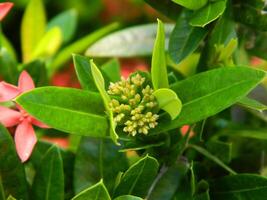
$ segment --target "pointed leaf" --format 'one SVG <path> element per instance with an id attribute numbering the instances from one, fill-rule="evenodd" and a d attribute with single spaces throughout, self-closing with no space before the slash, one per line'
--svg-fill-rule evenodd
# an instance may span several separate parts
<path id="1" fill-rule="evenodd" d="M 180 113 L 182 108 L 182 103 L 175 92 L 169 89 L 163 88 L 164 89 L 159 89 L 154 92 L 153 94 L 156 98 L 158 103 L 159 108 L 164 110 L 165 111 L 170 115 L 172 120 L 176 118 Z"/>
<path id="2" fill-rule="evenodd" d="M 44 57 L 44 58 L 53 56 L 57 51 L 60 47 L 62 43 L 62 33 L 60 29 L 61 28 L 55 27 L 52 29 L 51 29 L 47 32 L 44 35 L 38 43 L 32 54 L 32 59 L 34 59 L 40 57 Z"/>
<path id="3" fill-rule="evenodd" d="M 152 55 L 153 46 L 155 39 L 156 31 L 157 33 L 157 28 L 156 24 L 149 24 L 147 25 L 140 25 L 128 28 L 112 33 L 101 39 L 86 50 L 86 55 L 92 57 L 126 57 L 143 56 Z M 167 36 L 166 40 L 167 40 L 166 44 L 168 44 L 168 37 L 173 29 L 173 24 L 165 24 L 166 31 L 166 36 Z M 164 47 L 167 48 L 167 46 Z"/>
<path id="4" fill-rule="evenodd" d="M 45 32 L 46 20 L 45 12 L 42 0 L 30 0 L 27 6 L 24 14 L 22 19 L 21 30 L 21 39 L 23 58 L 23 62 L 27 62 L 31 60 L 33 55 L 33 52 L 37 45 L 40 41 Z"/>
<path id="5" fill-rule="evenodd" d="M 10 134 L 0 123 L 0 180 L 0 199 L 4 199 L 7 198 L 11 193 L 15 198 L 20 199 L 25 199 L 25 200 L 29 199 L 27 183 L 25 174 L 24 167 L 17 155 L 14 143 Z"/>
<path id="6" fill-rule="evenodd" d="M 107 190 L 102 180 L 100 182 L 93 186 L 83 191 L 77 195 L 73 198 L 71 199 L 74 200 L 107 200 L 111 200 L 111 199 Z"/>
<path id="7" fill-rule="evenodd" d="M 180 127 L 183 125 L 190 124 L 200 121 L 218 113 L 236 103 L 245 96 L 258 84 L 262 81 L 265 76 L 265 72 L 245 67 L 224 67 L 197 74 L 179 82 L 171 86 L 171 89 L 176 92 L 183 103 L 183 108 L 179 116 L 174 121 L 169 121 L 162 116 L 162 124 L 159 120 L 159 125 L 150 132 L 158 133 L 163 131 L 170 130 Z"/>
<path id="8" fill-rule="evenodd" d="M 194 15 L 190 21 L 190 23 L 192 26 L 203 27 L 215 20 L 220 16 L 222 15 L 226 7 L 226 1 L 224 0 L 218 0 L 220 1 L 211 2 L 203 8 L 197 11 L 196 11 Z"/>
<path id="9" fill-rule="evenodd" d="M 65 43 L 71 40 L 74 35 L 75 32 L 77 27 L 77 14 L 76 10 L 72 9 L 73 10 L 68 10 L 61 13 L 56 16 L 49 21 L 47 25 L 47 32 L 55 27 L 59 27 L 63 36 L 63 42 Z"/>
<path id="10" fill-rule="evenodd" d="M 108 113 L 109 118 L 110 122 L 110 130 L 109 132 L 111 137 L 115 144 L 119 145 L 118 141 L 119 137 L 116 132 L 116 124 L 113 117 L 113 112 L 110 110 L 109 105 L 110 100 L 111 100 L 105 89 L 105 82 L 101 72 L 100 71 L 91 59 L 91 61 L 90 62 L 92 75 L 96 86 L 98 89 L 103 100 L 105 108 Z"/>
<path id="11" fill-rule="evenodd" d="M 98 90 L 94 82 L 91 70 L 91 66 L 90 59 L 86 57 L 74 54 L 73 57 L 74 64 L 77 76 L 81 85 L 83 89 L 96 92 Z"/>
<path id="12" fill-rule="evenodd" d="M 259 111 L 261 112 L 267 110 L 267 106 L 257 101 L 258 100 L 250 99 L 249 97 L 246 97 L 242 98 L 242 99 L 238 101 L 238 104 L 246 108 L 247 108 Z"/>
<path id="13" fill-rule="evenodd" d="M 64 198 L 64 179 L 63 164 L 62 160 L 61 155 L 58 148 L 56 146 L 52 146 L 46 153 L 42 159 L 40 166 L 36 173 L 33 184 L 32 189 L 32 197 L 33 199 L 44 200 L 63 200 Z"/>
<path id="14" fill-rule="evenodd" d="M 207 34 L 208 30 L 208 29 L 201 28 L 197 27 L 193 27 L 188 24 L 188 21 L 184 15 L 181 15 L 178 19 L 175 27 L 172 33 L 171 34 L 169 44 L 169 53 L 171 57 L 175 63 L 179 63 L 192 53 L 195 51 Z"/>
<path id="15" fill-rule="evenodd" d="M 16 99 L 16 102 L 20 105 L 30 114 L 42 122 L 53 128 L 69 133 L 80 135 L 84 135 L 94 137 L 105 137 L 108 127 L 107 119 L 104 115 L 104 107 L 102 103 L 101 97 L 96 93 L 74 89 L 69 88 L 51 87 L 44 87 L 42 88 L 35 89 L 29 92 L 25 93 Z"/>
<path id="16" fill-rule="evenodd" d="M 142 197 L 145 197 L 152 183 L 156 177 L 158 171 L 159 165 L 157 161 L 157 160 L 152 157 L 148 156 L 146 156 L 134 164 L 125 172 L 121 178 L 121 180 L 115 191 L 115 197 L 123 195 L 134 195 Z"/>
<path id="17" fill-rule="evenodd" d="M 159 19 L 158 21 L 158 25 L 157 34 L 153 50 L 152 61 L 151 74 L 152 78 L 153 88 L 156 90 L 160 88 L 167 88 L 169 87 L 167 71 L 166 59 L 165 52 L 165 38 L 164 25 Z"/>

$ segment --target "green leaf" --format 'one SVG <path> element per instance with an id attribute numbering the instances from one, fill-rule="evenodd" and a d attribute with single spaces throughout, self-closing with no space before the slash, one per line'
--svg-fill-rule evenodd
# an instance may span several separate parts
<path id="1" fill-rule="evenodd" d="M 146 25 L 141 25 L 135 26 L 118 31 L 108 35 L 98 41 L 86 50 L 86 55 L 92 57 L 130 57 L 143 56 L 147 56 L 152 54 L 153 46 L 155 40 L 155 36 L 157 31 L 157 24 L 150 24 Z M 168 45 L 169 36 L 174 26 L 171 24 L 165 24 L 165 33 L 167 37 L 166 40 Z M 164 47 L 167 48 L 167 46 Z"/>
<path id="2" fill-rule="evenodd" d="M 90 59 L 86 57 L 74 54 L 73 56 L 73 60 L 77 76 L 81 85 L 83 89 L 91 91 L 98 91 L 94 82 L 93 77 L 91 72 L 91 68 Z"/>
<path id="3" fill-rule="evenodd" d="M 2 31 L 0 34 L 1 42 L 1 46 L 6 49 L 8 53 L 12 58 L 13 59 L 16 61 L 17 61 L 17 55 L 15 50 L 13 46 L 9 40 L 4 34 Z"/>
<path id="4" fill-rule="evenodd" d="M 23 165 L 17 155 L 14 143 L 12 138 L 9 132 L 0 124 L 0 180 L 0 199 L 6 200 L 5 199 L 11 194 L 16 198 L 25 200 L 29 199 L 28 192 L 28 186 Z"/>
<path id="5" fill-rule="evenodd" d="M 55 27 L 59 27 L 63 36 L 63 42 L 66 43 L 72 39 L 76 30 L 77 26 L 77 17 L 78 13 L 73 9 L 71 9 L 63 12 L 54 17 L 51 21 L 48 22 L 46 30 L 48 31 L 54 28 Z"/>
<path id="6" fill-rule="evenodd" d="M 158 126 L 150 132 L 158 133 L 163 131 L 170 130 L 180 127 L 183 125 L 190 124 L 200 121 L 218 113 L 234 104 L 248 94 L 265 76 L 265 72 L 245 67 L 224 67 L 197 74 L 179 82 L 171 86 L 171 89 L 176 92 L 183 103 L 183 107 L 179 117 L 172 121 L 167 119 L 162 116 Z"/>
<path id="7" fill-rule="evenodd" d="M 121 178 L 121 180 L 115 191 L 115 197 L 123 195 L 133 195 L 143 197 L 145 197 L 152 183 L 156 177 L 158 171 L 159 165 L 157 161 L 157 160 L 152 157 L 148 156 L 146 156 L 134 164 L 125 172 Z"/>
<path id="8" fill-rule="evenodd" d="M 233 129 L 227 129 L 219 131 L 215 136 L 214 134 L 215 139 L 217 137 L 225 136 L 234 137 L 242 137 L 256 139 L 263 140 L 267 140 L 267 136 L 266 131 L 265 129 L 254 130 L 246 129 L 237 130 Z"/>
<path id="9" fill-rule="evenodd" d="M 165 38 L 164 25 L 158 18 L 158 26 L 156 39 L 154 45 L 152 57 L 151 72 L 153 87 L 156 90 L 160 88 L 169 88 L 168 78 L 167 71 L 166 59 L 165 52 Z"/>
<path id="10" fill-rule="evenodd" d="M 124 196 L 120 196 L 114 199 L 115 200 L 144 200 L 142 198 L 130 195 L 122 195 Z"/>
<path id="11" fill-rule="evenodd" d="M 246 97 L 242 98 L 242 99 L 238 101 L 238 104 L 246 108 L 252 109 L 260 112 L 267 110 L 267 106 L 257 101 L 258 100 L 250 99 L 249 97 Z"/>
<path id="12" fill-rule="evenodd" d="M 13 196 L 9 195 L 7 199 L 8 200 L 16 200 Z"/>
<path id="13" fill-rule="evenodd" d="M 207 150 L 212 154 L 217 157 L 225 163 L 229 163 L 231 161 L 232 153 L 232 145 L 233 144 L 224 142 L 217 140 L 211 140 L 207 142 Z"/>
<path id="14" fill-rule="evenodd" d="M 121 77 L 120 72 L 120 64 L 118 59 L 113 59 L 104 64 L 101 68 L 101 70 L 104 76 L 106 76 L 108 78 L 109 82 L 115 82 L 120 81 Z"/>
<path id="15" fill-rule="evenodd" d="M 211 2 L 208 4 L 203 8 L 195 12 L 194 16 L 191 18 L 190 23 L 192 26 L 203 27 L 215 20 L 222 15 L 226 7 L 226 2 L 225 0 L 221 0 L 219 1 Z"/>
<path id="16" fill-rule="evenodd" d="M 0 72 L 1 76 L 6 82 L 10 83 L 17 84 L 18 76 L 19 76 L 19 72 L 18 72 L 16 60 L 8 53 L 7 49 L 3 48 L 0 48 Z"/>
<path id="17" fill-rule="evenodd" d="M 87 138 L 83 137 L 78 148 L 75 161 L 74 172 L 74 182 L 75 194 L 95 184 L 102 178 L 108 190 L 111 191 L 114 189 L 114 185 L 118 172 L 126 170 L 128 166 L 127 159 L 124 153 L 118 152 L 118 148 L 111 140 L 97 139 Z"/>
<path id="18" fill-rule="evenodd" d="M 193 27 L 189 25 L 187 18 L 183 13 L 178 19 L 176 23 L 176 25 L 172 33 L 171 34 L 169 44 L 169 53 L 173 61 L 178 64 L 188 56 L 195 51 L 207 34 L 208 30 L 208 29 L 201 28 L 197 27 Z"/>
<path id="19" fill-rule="evenodd" d="M 59 150 L 56 146 L 52 146 L 46 153 L 42 159 L 40 167 L 37 171 L 34 180 L 32 188 L 32 197 L 33 199 L 44 200 L 63 200 L 64 198 L 64 179 L 63 164 L 61 156 Z"/>
<path id="20" fill-rule="evenodd" d="M 234 175 L 237 173 L 231 169 L 231 168 L 226 165 L 218 158 L 209 152 L 205 149 L 201 147 L 196 145 L 191 144 L 187 146 L 191 148 L 192 148 L 203 155 L 217 164 L 223 168 L 230 173 Z"/>
<path id="21" fill-rule="evenodd" d="M 74 89 L 69 88 L 49 87 L 45 87 L 41 88 L 35 89 L 20 96 L 15 101 L 24 108 L 30 114 L 46 124 L 56 129 L 69 133 L 73 134 L 89 136 L 94 137 L 105 137 L 108 127 L 108 123 L 106 118 L 104 115 L 104 107 L 102 103 L 101 97 L 96 93 Z"/>
<path id="22" fill-rule="evenodd" d="M 107 200 L 111 200 L 111 199 L 107 190 L 102 180 L 100 182 L 91 187 L 83 191 L 71 199 L 74 200 Z"/>
<path id="23" fill-rule="evenodd" d="M 94 63 L 93 60 L 90 60 L 91 70 L 94 82 L 101 96 L 104 103 L 105 108 L 108 113 L 109 118 L 110 122 L 110 130 L 109 132 L 111 137 L 115 144 L 119 145 L 118 141 L 119 137 L 116 132 L 116 124 L 113 118 L 113 113 L 109 107 L 110 98 L 105 89 L 105 82 L 103 77 L 102 74 L 98 68 Z"/>
<path id="24" fill-rule="evenodd" d="M 38 58 L 40 57 L 44 57 L 44 58 L 53 56 L 58 50 L 60 47 L 62 43 L 62 33 L 59 27 L 54 27 L 44 34 L 44 35 L 38 43 L 32 54 L 32 59 Z"/>
<path id="25" fill-rule="evenodd" d="M 184 184 L 181 180 L 185 175 L 187 171 L 187 166 L 183 163 L 175 163 L 173 166 L 169 167 L 162 168 L 160 172 L 161 176 L 152 191 L 147 199 L 152 200 L 171 200 L 180 184 Z"/>
<path id="26" fill-rule="evenodd" d="M 48 77 L 45 62 L 42 60 L 35 60 L 31 62 L 23 65 L 22 68 L 22 69 L 27 71 L 31 76 L 32 77 L 34 82 L 36 86 L 36 87 L 40 87 L 46 85 L 48 85 Z"/>
<path id="27" fill-rule="evenodd" d="M 220 179 L 215 180 L 210 184 L 211 188 L 211 199 L 222 200 L 234 200 L 238 199 L 247 200 L 251 199 L 256 200 L 261 200 L 266 196 L 267 192 L 267 180 L 265 177 L 254 174 L 240 174 L 232 176 L 227 176 Z"/>
<path id="28" fill-rule="evenodd" d="M 44 34 L 46 25 L 46 19 L 44 7 L 42 0 L 30 0 L 27 6 L 22 19 L 21 30 L 21 43 L 22 47 L 23 61 L 24 63 L 30 61 L 32 58 L 34 50 L 40 41 Z"/>
<path id="29" fill-rule="evenodd" d="M 174 2 L 186 8 L 193 10 L 197 10 L 201 8 L 207 4 L 208 0 L 202 0 L 198 1 L 192 0 L 171 0 Z"/>
<path id="30" fill-rule="evenodd" d="M 153 94 L 156 98 L 158 103 L 158 107 L 163 110 L 167 112 L 171 117 L 172 120 L 176 118 L 180 113 L 182 108 L 182 103 L 175 92 L 169 89 L 163 88 L 164 89 L 159 89 L 154 92 L 153 93 Z"/>
<path id="31" fill-rule="evenodd" d="M 119 27 L 119 24 L 117 23 L 113 23 L 90 34 L 89 34 L 82 38 L 69 45 L 60 51 L 57 55 L 53 60 L 50 67 L 51 67 L 52 72 L 55 71 L 68 61 L 70 59 L 71 59 L 72 54 L 75 54 L 83 52 L 87 48 L 102 37 L 111 32 L 115 30 Z"/>
<path id="32" fill-rule="evenodd" d="M 145 2 L 149 4 L 149 5 L 163 14 L 173 20 L 176 20 L 178 17 L 182 9 L 180 6 L 173 2 L 169 0 L 145 0 Z"/>

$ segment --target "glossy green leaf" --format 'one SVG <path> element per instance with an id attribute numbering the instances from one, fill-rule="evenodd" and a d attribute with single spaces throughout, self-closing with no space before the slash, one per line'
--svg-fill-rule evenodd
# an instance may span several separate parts
<path id="1" fill-rule="evenodd" d="M 124 196 L 120 196 L 114 199 L 115 200 L 144 200 L 142 198 L 130 195 L 122 195 Z"/>
<path id="2" fill-rule="evenodd" d="M 246 108 L 252 109 L 258 111 L 262 112 L 263 111 L 267 110 L 267 106 L 261 103 L 256 100 L 246 97 L 242 98 L 242 99 L 238 101 L 238 104 Z"/>
<path id="3" fill-rule="evenodd" d="M 234 200 L 238 199 L 247 200 L 251 199 L 256 200 L 261 200 L 266 196 L 267 192 L 267 181 L 266 177 L 261 176 L 254 174 L 239 174 L 237 175 L 231 176 L 227 176 L 220 179 L 215 180 L 210 184 L 211 188 L 211 199 L 222 200 Z"/>
<path id="4" fill-rule="evenodd" d="M 226 1 L 224 0 L 221 0 L 217 1 L 211 2 L 201 9 L 197 11 L 196 11 L 194 15 L 190 21 L 190 23 L 192 26 L 203 27 L 215 20 L 222 15 L 226 7 Z"/>
<path id="5" fill-rule="evenodd" d="M 48 22 L 47 27 L 47 32 L 55 27 L 59 27 L 63 36 L 63 42 L 65 43 L 71 40 L 73 37 L 77 27 L 77 14 L 76 10 L 72 9 L 63 12 L 53 18 L 52 19 L 52 20 Z"/>
<path id="6" fill-rule="evenodd" d="M 95 184 L 102 178 L 108 190 L 112 191 L 118 172 L 126 170 L 128 166 L 127 159 L 124 153 L 118 152 L 118 147 L 110 140 L 106 140 L 87 138 L 83 137 L 78 148 L 75 161 L 74 172 L 74 183 L 75 193 L 81 192 L 83 190 Z"/>
<path id="7" fill-rule="evenodd" d="M 207 34 L 208 30 L 203 28 L 195 27 L 190 26 L 188 22 L 187 18 L 185 15 L 181 15 L 178 19 L 176 23 L 175 27 L 172 33 L 171 34 L 169 44 L 169 53 L 172 59 L 175 63 L 179 63 L 192 53 L 195 51 Z"/>
<path id="8" fill-rule="evenodd" d="M 203 155 L 207 158 L 211 160 L 223 168 L 230 173 L 234 175 L 237 173 L 234 171 L 229 167 L 225 164 L 218 158 L 209 152 L 205 149 L 199 146 L 190 144 L 189 147 L 192 148 Z"/>
<path id="9" fill-rule="evenodd" d="M 72 54 L 81 53 L 86 50 L 87 47 L 91 45 L 102 37 L 111 32 L 115 30 L 119 27 L 119 24 L 117 23 L 113 23 L 90 34 L 78 40 L 62 49 L 53 60 L 51 64 L 51 70 L 54 71 L 61 67 L 64 64 L 69 60 L 71 59 Z"/>
<path id="10" fill-rule="evenodd" d="M 50 57 L 54 55 L 58 50 L 60 47 L 62 43 L 62 33 L 59 27 L 54 27 L 45 33 L 44 35 L 38 43 L 32 54 L 32 59 L 34 59 L 40 57 Z"/>
<path id="11" fill-rule="evenodd" d="M 172 120 L 176 118 L 180 113 L 182 109 L 182 103 L 175 92 L 169 89 L 163 88 L 155 91 L 153 94 L 156 98 L 158 103 L 158 107 L 163 110 L 167 112 L 171 117 Z"/>
<path id="12" fill-rule="evenodd" d="M 146 25 L 140 25 L 128 28 L 112 33 L 101 39 L 86 50 L 86 55 L 92 57 L 125 57 L 146 56 L 152 54 L 153 47 L 157 30 L 156 24 L 150 24 Z M 171 24 L 166 24 L 165 27 L 166 41 L 166 45 L 168 42 L 169 36 L 174 26 Z M 164 47 L 167 48 L 167 46 Z"/>
<path id="13" fill-rule="evenodd" d="M 108 112 L 109 108 L 109 103 L 111 99 L 110 98 L 105 88 L 105 81 L 100 70 L 98 68 L 94 63 L 93 60 L 90 60 L 91 71 L 94 82 L 103 100 L 104 104 L 105 107 Z"/>
<path id="14" fill-rule="evenodd" d="M 90 59 L 86 57 L 74 54 L 73 57 L 74 64 L 77 76 L 82 87 L 84 89 L 91 91 L 98 91 L 95 84 L 92 76 L 91 69 Z"/>
<path id="15" fill-rule="evenodd" d="M 20 160 L 17 154 L 13 140 L 13 139 L 8 131 L 0 124 L 0 164 L 0 199 L 4 200 L 10 195 L 18 199 L 28 200 L 29 199 L 28 192 L 28 186 L 23 165 Z"/>
<path id="16" fill-rule="evenodd" d="M 101 181 L 93 186 L 90 187 L 79 193 L 79 194 L 72 198 L 72 200 L 105 200 L 111 200 L 111 199 L 107 190 L 102 180 Z"/>
<path id="17" fill-rule="evenodd" d="M 208 0 L 201 0 L 197 1 L 193 0 L 171 0 L 174 2 L 186 8 L 193 10 L 197 10 L 201 8 L 207 4 L 208 2 Z"/>
<path id="18" fill-rule="evenodd" d="M 108 122 L 104 114 L 104 107 L 100 96 L 96 93 L 74 89 L 69 88 L 49 87 L 45 87 L 41 88 L 35 89 L 20 96 L 15 101 L 24 108 L 30 114 L 46 124 L 56 129 L 69 133 L 94 137 L 105 137 L 108 127 Z"/>
<path id="19" fill-rule="evenodd" d="M 34 180 L 32 188 L 32 197 L 33 199 L 44 200 L 63 200 L 64 198 L 64 179 L 63 164 L 61 156 L 59 150 L 56 146 L 52 146 L 46 153 L 42 159 L 40 167 L 37 171 Z"/>
<path id="20" fill-rule="evenodd" d="M 153 88 L 156 90 L 160 88 L 167 88 L 169 87 L 167 71 L 166 59 L 165 52 L 165 38 L 164 25 L 158 18 L 158 26 L 156 39 L 154 45 L 152 57 L 151 75 L 152 79 Z"/>
<path id="21" fill-rule="evenodd" d="M 119 137 L 116 132 L 116 124 L 113 118 L 113 112 L 110 110 L 109 105 L 110 100 L 111 100 L 105 88 L 105 81 L 100 70 L 98 68 L 94 63 L 92 59 L 90 62 L 91 70 L 94 82 L 101 96 L 104 103 L 105 108 L 108 114 L 108 115 L 110 122 L 110 130 L 109 132 L 111 137 L 115 144 L 119 145 L 118 141 Z"/>
<path id="22" fill-rule="evenodd" d="M 121 180 L 115 191 L 115 195 L 113 196 L 117 197 L 123 195 L 133 195 L 141 197 L 145 197 L 152 183 L 156 177 L 158 171 L 159 165 L 157 161 L 157 160 L 152 157 L 148 156 L 146 156 L 134 164 L 125 172 L 121 178 Z"/>
<path id="23" fill-rule="evenodd" d="M 17 68 L 17 64 L 15 59 L 8 53 L 7 49 L 3 48 L 0 48 L 0 74 L 1 76 L 6 82 L 16 84 L 18 79 L 19 73 L 18 69 Z"/>
<path id="24" fill-rule="evenodd" d="M 117 59 L 113 59 L 104 64 L 101 68 L 101 70 L 103 74 L 103 76 L 106 76 L 110 82 L 115 82 L 120 81 L 121 77 L 120 72 L 120 64 L 118 60 Z"/>
<path id="25" fill-rule="evenodd" d="M 37 45 L 40 41 L 44 34 L 46 25 L 46 19 L 44 7 L 42 0 L 30 0 L 27 6 L 22 19 L 21 30 L 21 39 L 23 58 L 23 62 L 27 62 L 31 60 L 33 55 L 33 53 Z"/>
<path id="26" fill-rule="evenodd" d="M 265 72 L 245 67 L 224 67 L 197 74 L 179 82 L 171 86 L 171 89 L 176 92 L 183 103 L 183 107 L 179 117 L 172 121 L 168 120 L 163 117 L 159 122 L 159 126 L 152 130 L 150 132 L 158 133 L 163 131 L 170 130 L 180 127 L 183 125 L 190 124 L 200 121 L 218 113 L 234 104 L 248 94 L 256 85 L 260 83 L 265 76 Z"/>
<path id="27" fill-rule="evenodd" d="M 147 3 L 154 8 L 166 16 L 173 20 L 176 20 L 178 17 L 182 9 L 180 6 L 173 2 L 169 0 L 145 0 L 146 4 Z"/>

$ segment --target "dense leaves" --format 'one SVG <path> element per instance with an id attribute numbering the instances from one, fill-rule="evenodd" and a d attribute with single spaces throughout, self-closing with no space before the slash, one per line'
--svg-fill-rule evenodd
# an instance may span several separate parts
<path id="1" fill-rule="evenodd" d="M 10 135 L 6 129 L 0 124 L 0 148 L 1 152 L 0 157 L 0 198 L 4 200 L 10 195 L 18 199 L 25 199 L 25 200 L 29 199 L 28 190 L 28 185 L 27 185 L 25 173 L 23 165 L 20 160 L 16 152 L 14 143 L 11 136 Z"/>

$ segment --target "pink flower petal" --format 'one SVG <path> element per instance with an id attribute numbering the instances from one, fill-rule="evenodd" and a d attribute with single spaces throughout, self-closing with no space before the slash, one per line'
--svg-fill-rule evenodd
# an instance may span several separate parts
<path id="1" fill-rule="evenodd" d="M 6 127 L 11 127 L 16 125 L 19 124 L 20 121 L 21 113 L 17 111 L 10 109 L 6 107 L 0 106 L 0 123 L 1 123 Z"/>
<path id="2" fill-rule="evenodd" d="M 30 156 L 37 141 L 37 139 L 33 128 L 31 124 L 26 120 L 25 120 L 20 124 L 19 124 L 16 130 L 15 135 L 15 139 L 16 149 L 19 156 L 22 162 L 25 162 Z"/>
<path id="3" fill-rule="evenodd" d="M 41 122 L 36 119 L 31 117 L 31 122 L 32 124 L 41 128 L 50 128 L 50 127 Z"/>
<path id="4" fill-rule="evenodd" d="M 19 89 L 15 86 L 7 83 L 3 81 L 1 82 L 0 83 L 0 102 L 3 102 L 8 101 L 13 99 L 20 94 L 20 93 Z"/>
<path id="5" fill-rule="evenodd" d="M 0 21 L 4 20 L 3 19 L 7 14 L 13 6 L 14 4 L 10 2 L 6 2 L 4 3 L 0 3 Z"/>
<path id="6" fill-rule="evenodd" d="M 18 86 L 21 92 L 24 92 L 34 89 L 35 87 L 34 83 L 30 75 L 25 71 L 24 71 L 20 74 Z"/>

